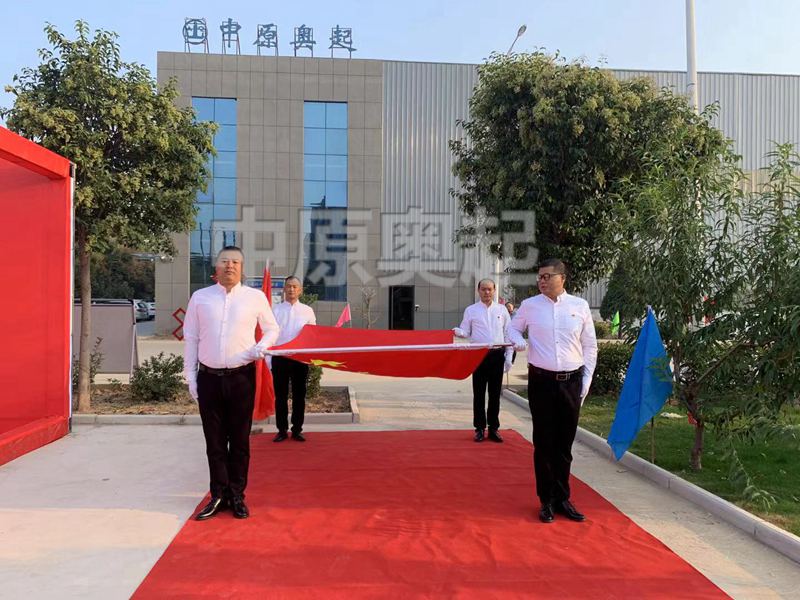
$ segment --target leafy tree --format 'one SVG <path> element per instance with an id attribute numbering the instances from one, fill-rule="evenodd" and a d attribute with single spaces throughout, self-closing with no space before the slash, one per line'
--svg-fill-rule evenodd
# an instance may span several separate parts
<path id="1" fill-rule="evenodd" d="M 622 252 L 617 274 L 616 297 L 626 331 L 633 334 L 631 315 L 641 315 L 646 304 L 653 305 L 675 374 L 674 395 L 696 423 L 690 464 L 696 469 L 702 468 L 703 436 L 709 426 L 728 442 L 729 478 L 740 485 L 748 500 L 770 504 L 770 495 L 756 487 L 736 455 L 733 440 L 745 438 L 751 441 L 789 433 L 779 425 L 780 408 L 797 399 L 800 392 L 800 347 L 797 342 L 800 323 L 800 187 L 796 171 L 798 160 L 790 146 L 779 146 L 773 155 L 766 185 L 746 197 L 737 157 L 727 150 L 719 153 L 715 165 L 700 160 L 692 164 L 666 155 L 652 158 L 647 164 L 649 172 L 637 189 L 627 211 L 620 214 L 621 233 L 617 239 Z"/>
<path id="2" fill-rule="evenodd" d="M 92 296 L 98 298 L 137 298 L 152 300 L 154 296 L 154 265 L 152 261 L 136 259 L 130 251 L 117 247 L 112 247 L 106 253 L 92 252 L 90 266 Z M 78 273 L 76 271 L 76 289 L 79 289 Z"/>
<path id="3" fill-rule="evenodd" d="M 470 102 L 470 119 L 461 122 L 467 138 L 449 143 L 455 158 L 453 171 L 462 187 L 451 192 L 467 215 L 473 216 L 483 211 L 490 217 L 500 217 L 505 210 L 534 210 L 537 236 L 533 242 L 541 255 L 562 258 L 570 267 L 569 287 L 576 290 L 610 272 L 617 250 L 612 233 L 617 229 L 613 217 L 616 207 L 627 200 L 632 185 L 643 176 L 642 156 L 672 152 L 685 159 L 703 157 L 711 161 L 724 138 L 703 125 L 683 98 L 658 90 L 649 79 L 618 80 L 610 71 L 538 52 L 530 54 L 495 55 L 478 69 L 479 80 Z M 528 249 L 519 244 L 514 250 L 494 243 L 491 248 L 496 254 L 521 257 Z M 493 232 L 503 231 L 505 224 L 501 221 L 497 227 L 486 227 Z"/>
<path id="4" fill-rule="evenodd" d="M 194 196 L 206 184 L 205 160 L 212 148 L 213 125 L 194 122 L 193 110 L 176 108 L 174 101 L 179 94 L 174 81 L 159 89 L 148 70 L 140 64 L 122 62 L 116 34 L 98 30 L 90 37 L 89 25 L 79 20 L 75 27 L 77 38 L 71 41 L 50 24 L 44 28 L 51 48 L 40 50 L 41 65 L 25 69 L 14 77 L 14 85 L 5 88 L 15 96 L 13 108 L 2 111 L 10 129 L 72 160 L 77 166 L 75 198 L 75 240 L 80 272 L 80 294 L 83 307 L 91 304 L 90 252 L 105 252 L 113 242 L 129 247 L 156 252 L 173 252 L 170 233 L 190 230 L 194 221 Z M 89 410 L 90 311 L 82 311 L 82 331 L 79 356 L 80 368 L 78 402 L 80 410 Z"/>

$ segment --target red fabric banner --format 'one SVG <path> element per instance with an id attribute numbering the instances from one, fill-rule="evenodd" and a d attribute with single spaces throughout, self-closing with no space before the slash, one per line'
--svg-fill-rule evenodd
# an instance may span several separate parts
<path id="1" fill-rule="evenodd" d="M 341 327 L 347 322 L 351 321 L 350 305 L 347 303 L 340 316 L 336 323 L 335 327 Z"/>
<path id="2" fill-rule="evenodd" d="M 253 417 L 254 420 L 263 420 L 275 413 L 275 397 L 273 380 L 271 372 L 265 360 L 261 360 L 257 362 L 256 373 L 256 384 L 255 399 Z M 272 291 L 271 276 L 268 264 L 265 268 L 262 283 L 262 290 L 266 295 L 271 307 L 272 303 Z M 257 324 L 255 336 L 256 342 L 260 341 L 263 336 L 259 326 Z"/>
<path id="3" fill-rule="evenodd" d="M 487 348 L 469 349 L 448 348 L 439 350 L 401 349 L 382 351 L 370 351 L 340 352 L 333 350 L 291 354 L 292 359 L 308 364 L 345 371 L 397 377 L 435 377 L 449 379 L 463 379 L 472 374 L 488 352 Z M 320 349 L 389 346 L 409 346 L 453 343 L 452 330 L 414 331 L 388 330 L 375 330 L 305 325 L 296 339 L 270 349 L 281 350 L 316 348 Z"/>

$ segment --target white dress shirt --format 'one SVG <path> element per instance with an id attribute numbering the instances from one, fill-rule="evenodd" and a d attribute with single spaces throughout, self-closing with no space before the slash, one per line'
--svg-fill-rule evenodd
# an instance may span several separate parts
<path id="1" fill-rule="evenodd" d="M 471 342 L 490 344 L 504 344 L 510 342 L 508 330 L 510 319 L 508 312 L 505 306 L 493 301 L 489 306 L 479 301 L 465 309 L 463 319 L 459 327 L 454 328 L 455 336 L 463 338 L 469 338 Z M 510 362 L 513 354 L 513 348 L 507 347 L 505 351 L 505 360 Z"/>
<path id="2" fill-rule="evenodd" d="M 302 329 L 306 324 L 312 325 L 316 325 L 316 318 L 313 309 L 309 306 L 298 301 L 292 304 L 286 300 L 276 305 L 273 309 L 275 317 L 280 328 L 280 332 L 275 344 L 277 346 L 288 342 L 297 337 Z"/>
<path id="3" fill-rule="evenodd" d="M 512 320 L 509 329 L 509 336 L 515 345 L 525 345 L 522 333 L 528 331 L 528 362 L 533 366 L 550 371 L 573 371 L 583 367 L 582 397 L 587 394 L 597 362 L 597 343 L 591 311 L 586 300 L 562 292 L 554 301 L 544 294 L 540 294 L 523 301 Z"/>
<path id="4" fill-rule="evenodd" d="M 220 283 L 196 291 L 192 296 L 187 307 L 183 328 L 185 346 L 184 351 L 184 373 L 188 382 L 196 382 L 198 362 L 212 368 L 234 368 L 245 365 L 256 359 L 254 353 L 256 324 L 260 325 L 263 336 L 258 345 L 258 350 L 262 353 L 274 343 L 279 333 L 279 328 L 265 294 L 260 290 L 236 284 L 228 293 Z"/>

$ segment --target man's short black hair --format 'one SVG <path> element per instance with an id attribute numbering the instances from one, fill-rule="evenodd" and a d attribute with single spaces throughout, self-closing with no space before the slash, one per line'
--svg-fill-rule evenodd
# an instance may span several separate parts
<path id="1" fill-rule="evenodd" d="M 287 277 L 286 277 L 284 281 L 284 285 L 290 281 L 290 280 L 294 280 L 303 288 L 303 284 L 301 280 L 296 276 L 292 275 Z"/>
<path id="2" fill-rule="evenodd" d="M 221 248 L 221 249 L 217 255 L 217 260 L 223 251 L 236 251 L 240 253 L 242 257 L 243 260 L 244 258 L 244 254 L 241 248 L 237 246 L 233 245 L 228 245 Z"/>
<path id="3" fill-rule="evenodd" d="M 551 258 L 543 261 L 538 264 L 538 269 L 549 267 L 553 267 L 555 274 L 562 274 L 566 275 L 567 270 L 565 263 L 561 260 L 557 258 Z"/>

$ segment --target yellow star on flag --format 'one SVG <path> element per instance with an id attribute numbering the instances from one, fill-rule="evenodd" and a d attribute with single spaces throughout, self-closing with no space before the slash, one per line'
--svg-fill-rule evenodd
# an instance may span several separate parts
<path id="1" fill-rule="evenodd" d="M 310 362 L 313 366 L 328 367 L 335 368 L 343 366 L 346 363 L 334 361 L 329 361 L 318 359 L 311 359 Z"/>

